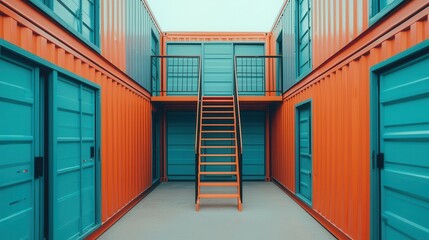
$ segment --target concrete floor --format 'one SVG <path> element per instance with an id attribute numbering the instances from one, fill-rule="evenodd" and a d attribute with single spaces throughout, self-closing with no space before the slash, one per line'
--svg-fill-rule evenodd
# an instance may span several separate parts
<path id="1" fill-rule="evenodd" d="M 235 204 L 236 200 L 230 199 L 203 199 L 200 211 L 196 213 L 194 202 L 194 183 L 188 182 L 168 182 L 160 185 L 107 231 L 99 239 L 135 239 L 166 240 L 178 239 L 189 240 L 220 240 L 237 239 L 254 240 L 317 239 L 335 239 L 332 235 L 273 183 L 267 182 L 243 182 L 244 195 L 243 212 L 238 212 Z"/>

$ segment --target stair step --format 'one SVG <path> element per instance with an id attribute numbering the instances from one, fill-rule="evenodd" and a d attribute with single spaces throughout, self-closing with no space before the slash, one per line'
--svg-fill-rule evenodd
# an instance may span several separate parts
<path id="1" fill-rule="evenodd" d="M 198 174 L 203 175 L 238 175 L 238 172 L 202 172 L 202 171 Z"/>
<path id="2" fill-rule="evenodd" d="M 203 119 L 214 120 L 218 120 L 216 119 L 223 120 L 234 119 L 234 117 L 203 117 Z"/>
<path id="3" fill-rule="evenodd" d="M 199 156 L 204 157 L 229 157 L 236 156 L 236 154 L 202 154 Z"/>
<path id="4" fill-rule="evenodd" d="M 203 166 L 219 166 L 236 165 L 236 162 L 200 162 L 200 165 Z"/>
<path id="5" fill-rule="evenodd" d="M 233 105 L 203 105 L 203 108 L 233 108 Z"/>
<path id="6" fill-rule="evenodd" d="M 203 103 L 232 103 L 235 101 L 232 99 L 216 99 L 218 100 L 212 99 L 203 99 Z"/>
<path id="7" fill-rule="evenodd" d="M 204 109 L 202 113 L 205 114 L 209 113 L 210 114 L 216 113 L 231 114 L 235 112 L 233 111 L 204 111 Z"/>
<path id="8" fill-rule="evenodd" d="M 233 133 L 236 131 L 234 130 L 203 130 L 200 132 L 205 133 Z"/>
<path id="9" fill-rule="evenodd" d="M 223 99 L 227 98 L 225 99 L 231 99 L 234 97 L 232 96 L 218 96 L 212 95 L 214 96 L 209 96 L 205 95 L 207 96 L 203 96 L 203 99 L 211 99 L 216 98 L 220 99 L 219 98 Z"/>
<path id="10" fill-rule="evenodd" d="M 215 194 L 211 193 L 213 194 L 209 194 L 205 193 L 207 194 L 199 194 L 198 198 L 238 198 L 239 196 L 239 194 Z"/>
<path id="11" fill-rule="evenodd" d="M 235 126 L 235 124 L 202 124 L 202 126 L 213 126 L 211 127 L 218 126 Z"/>
<path id="12" fill-rule="evenodd" d="M 230 148 L 232 149 L 236 147 L 234 146 L 201 146 L 202 149 L 217 149 Z"/>
<path id="13" fill-rule="evenodd" d="M 223 186 L 227 187 L 229 186 L 234 187 L 238 186 L 238 183 L 236 182 L 201 182 L 200 181 L 199 186 L 208 187 L 223 187 Z"/>
<path id="14" fill-rule="evenodd" d="M 234 138 L 203 138 L 200 140 L 205 141 L 233 141 L 236 139 Z"/>

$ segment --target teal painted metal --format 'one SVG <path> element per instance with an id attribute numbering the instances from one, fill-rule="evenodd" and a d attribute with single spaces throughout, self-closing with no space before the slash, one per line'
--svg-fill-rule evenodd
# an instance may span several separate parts
<path id="1" fill-rule="evenodd" d="M 265 180 L 265 139 L 266 135 L 265 130 L 265 111 L 242 111 L 241 114 L 242 123 L 243 145 L 243 161 L 242 166 L 243 176 L 243 180 Z"/>
<path id="2" fill-rule="evenodd" d="M 311 102 L 307 101 L 297 106 L 297 112 L 296 130 L 296 160 L 296 192 L 297 196 L 301 198 L 305 202 L 311 206 L 312 200 L 312 125 Z"/>
<path id="3" fill-rule="evenodd" d="M 297 58 L 296 57 L 296 31 L 295 27 L 296 17 L 296 1 L 288 1 L 284 11 L 278 24 L 274 29 L 274 34 L 277 38 L 282 40 L 282 45 L 281 47 L 283 59 L 283 92 L 287 91 L 290 88 L 296 83 Z M 280 46 L 278 46 L 276 50 L 279 55 L 279 50 Z"/>
<path id="4" fill-rule="evenodd" d="M 239 74 L 244 77 L 238 79 L 238 83 L 239 95 L 265 95 L 265 58 L 253 58 L 243 59 L 237 58 L 237 73 L 243 73 L 248 72 L 248 74 Z M 234 44 L 234 56 L 260 56 L 265 55 L 265 50 L 263 44 Z"/>
<path id="5" fill-rule="evenodd" d="M 96 175 L 98 166 L 96 154 L 96 93 L 94 89 L 85 86 L 69 78 L 54 72 L 50 87 L 51 98 L 50 127 L 51 161 L 49 165 L 50 215 L 50 234 L 51 239 L 79 238 L 93 230 L 97 225 L 97 186 L 96 181 L 101 177 Z"/>
<path id="6" fill-rule="evenodd" d="M 379 168 L 379 197 L 380 203 L 379 207 L 380 231 L 381 239 L 429 239 L 429 223 L 427 219 L 429 212 L 429 176 L 427 170 L 429 166 L 429 111 L 425 111 L 429 105 L 429 73 L 427 69 L 429 62 L 429 55 L 427 51 L 429 47 L 428 40 L 423 51 L 422 45 L 418 46 L 405 55 L 396 57 L 384 64 L 377 66 L 374 70 L 377 75 L 373 78 L 378 79 L 379 92 L 377 104 L 379 117 L 379 134 L 378 138 L 379 152 L 384 153 L 384 166 Z"/>
<path id="7" fill-rule="evenodd" d="M 297 31 L 296 35 L 297 39 L 296 48 L 297 46 L 297 77 L 301 77 L 299 79 L 311 71 L 311 32 L 311 0 L 297 0 Z"/>
<path id="8" fill-rule="evenodd" d="M 159 91 L 161 90 L 160 67 L 160 60 L 156 58 L 151 58 L 151 85 L 152 95 L 156 96 L 159 95 Z M 157 38 L 153 32 L 152 31 L 151 38 L 151 56 L 155 56 L 159 55 L 159 43 Z"/>
<path id="9" fill-rule="evenodd" d="M 195 132 L 196 112 L 181 111 L 179 112 L 167 112 L 167 176 L 169 180 L 195 180 L 195 154 L 194 149 L 195 145 Z"/>
<path id="10" fill-rule="evenodd" d="M 370 25 L 374 24 L 375 23 L 381 19 L 394 9 L 406 1 L 404 0 L 369 0 L 370 4 L 369 11 L 370 21 Z"/>
<path id="11" fill-rule="evenodd" d="M 233 43 L 204 43 L 203 54 L 203 95 L 213 95 L 217 96 L 228 95 L 228 96 L 232 95 L 233 85 Z"/>
<path id="12" fill-rule="evenodd" d="M 96 30 L 100 28 L 100 4 L 99 0 L 75 0 L 71 1 L 63 0 L 28 0 L 33 4 L 42 10 L 48 15 L 81 40 L 90 47 L 99 53 L 101 53 L 99 46 L 100 46 L 100 32 Z"/>
<path id="13" fill-rule="evenodd" d="M 0 71 L 2 75 L 0 79 L 0 110 L 1 114 L 0 121 L 0 213 L 0 231 L 3 237 L 11 239 L 31 239 L 35 237 L 39 227 L 37 219 L 37 204 L 36 181 L 34 177 L 34 162 L 36 156 L 40 156 L 41 152 L 39 139 L 38 136 L 40 124 L 38 119 L 39 103 L 39 83 L 38 79 L 39 73 L 38 69 L 29 65 L 16 62 L 4 57 L 0 57 Z"/>
<path id="14" fill-rule="evenodd" d="M 202 56 L 203 62 L 203 95 L 232 95 L 233 67 L 233 55 L 245 56 L 256 55 L 265 55 L 264 44 L 254 44 L 248 43 L 244 44 L 238 43 L 217 43 L 167 43 L 167 55 L 184 56 Z M 250 74 L 251 62 L 249 62 L 249 69 L 237 69 L 250 72 L 249 80 L 244 82 L 247 86 L 240 85 L 242 89 L 258 89 L 258 92 L 245 92 L 241 91 L 240 95 L 265 95 L 264 74 L 265 69 L 261 66 L 265 65 L 264 59 L 248 59 L 248 61 L 253 61 L 254 66 L 256 61 L 262 62 L 257 72 L 253 68 Z M 176 67 L 184 63 L 180 62 L 174 62 L 172 58 L 167 64 L 167 95 L 195 95 L 195 93 L 183 92 L 180 91 L 176 92 L 169 91 L 172 89 L 181 89 L 180 85 L 184 83 L 181 78 L 173 77 L 181 74 L 181 67 Z M 192 67 L 186 68 L 182 71 L 187 71 Z M 186 78 L 189 74 L 185 72 L 184 77 Z M 168 73 L 175 73 L 173 75 Z"/>
<path id="15" fill-rule="evenodd" d="M 178 112 L 172 111 L 167 113 L 167 175 L 169 180 L 184 180 L 195 181 L 195 155 L 194 150 L 195 144 L 195 112 L 184 111 Z M 243 141 L 243 180 L 265 180 L 265 111 L 242 111 Z M 205 149 L 206 153 L 216 154 L 217 153 L 233 153 L 235 150 L 215 149 Z M 228 171 L 233 168 L 229 166 L 209 166 L 210 169 L 205 169 L 212 171 L 217 170 L 224 171 Z M 225 145 L 225 141 L 221 142 L 215 141 L 210 141 L 210 146 L 214 146 Z M 204 180 L 216 179 L 221 178 L 226 180 L 224 176 L 217 177 L 215 176 L 207 176 Z M 232 157 L 225 157 L 221 160 L 217 159 L 216 161 L 232 161 Z M 220 133 L 219 137 L 233 137 Z M 234 178 L 228 177 L 231 181 Z"/>
<path id="16" fill-rule="evenodd" d="M 45 73 L 50 73 L 49 82 L 52 83 L 58 73 L 73 79 L 92 89 L 96 90 L 95 97 L 97 116 L 101 116 L 100 99 L 100 86 L 81 77 L 69 71 L 59 67 L 37 56 L 0 38 L 0 55 L 3 60 L 5 56 L 12 56 L 7 59 L 14 58 L 16 64 L 23 65 L 34 64 L 45 69 Z M 34 196 L 35 202 L 35 219 L 36 224 L 34 236 L 42 238 L 44 235 L 43 230 L 44 208 L 48 208 L 48 206 L 43 205 L 43 191 L 51 191 L 51 185 L 48 190 L 43 187 L 44 178 L 40 178 L 35 180 L 36 191 Z M 97 160 L 95 184 L 96 188 L 95 209 L 95 221 L 96 225 L 85 233 L 79 237 L 84 238 L 101 225 L 101 156 L 99 153 L 101 150 L 100 141 L 98 140 L 95 143 L 96 148 L 95 155 Z M 35 146 L 34 155 L 43 156 L 44 140 L 43 132 L 46 131 L 50 133 L 50 140 L 49 144 L 52 144 L 52 123 L 50 129 L 42 130 L 43 126 L 35 127 Z M 52 95 L 52 85 L 49 86 L 49 90 L 45 85 L 39 85 L 37 79 L 34 83 L 35 95 L 44 96 L 43 92 L 48 92 Z M 36 119 L 42 119 L 46 116 L 41 105 L 44 100 L 39 99 L 34 100 L 35 106 L 35 115 Z M 101 118 L 96 117 L 96 137 L 101 140 Z M 53 222 L 51 217 L 48 228 L 52 229 Z M 48 212 L 52 213 L 53 208 L 50 204 Z M 51 110 L 49 118 L 51 122 L 53 116 Z M 40 74 L 35 73 L 35 80 Z M 53 101 L 49 102 L 51 109 Z M 13 76 L 18 76 L 14 72 Z M 51 180 L 48 185 L 53 183 Z M 52 156 L 52 152 L 49 154 Z M 37 72 L 38 68 L 35 70 Z M 42 82 L 45 77 L 43 77 Z"/>
<path id="17" fill-rule="evenodd" d="M 155 182 L 159 180 L 160 179 L 161 159 L 161 124 L 160 119 L 158 113 L 154 112 L 152 116 L 152 148 L 153 146 L 152 153 L 152 181 Z"/>
<path id="18" fill-rule="evenodd" d="M 154 21 L 151 17 L 148 10 L 141 0 L 126 0 L 126 22 L 125 26 L 126 44 L 126 73 L 130 76 L 143 87 L 149 91 L 152 91 L 151 84 L 151 68 L 152 66 L 151 61 L 152 49 L 157 47 L 152 45 L 155 43 L 153 40 L 154 37 L 159 44 L 160 35 Z"/>

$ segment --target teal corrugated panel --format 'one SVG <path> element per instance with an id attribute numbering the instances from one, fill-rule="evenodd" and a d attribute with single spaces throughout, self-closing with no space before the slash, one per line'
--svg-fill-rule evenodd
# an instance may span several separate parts
<path id="1" fill-rule="evenodd" d="M 149 91 L 151 91 L 151 69 L 150 58 L 152 54 L 152 36 L 156 37 L 159 44 L 160 35 L 148 11 L 142 1 L 138 0 L 126 0 L 126 18 L 127 16 L 126 24 L 126 71 L 132 78 Z"/>

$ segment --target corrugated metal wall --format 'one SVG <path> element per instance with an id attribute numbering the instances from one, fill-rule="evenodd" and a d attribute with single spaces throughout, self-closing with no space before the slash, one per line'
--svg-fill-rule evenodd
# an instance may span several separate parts
<path id="1" fill-rule="evenodd" d="M 194 32 L 189 33 L 185 32 L 181 32 L 179 33 L 163 33 L 163 38 L 165 43 L 170 42 L 207 42 L 211 41 L 222 42 L 266 42 L 268 39 L 268 33 L 244 33 L 224 32 L 208 33 L 200 32 L 202 33 Z"/>
<path id="2" fill-rule="evenodd" d="M 283 53 L 283 90 L 285 91 L 295 84 L 296 80 L 296 71 L 295 44 L 296 40 L 295 29 L 295 1 L 288 1 L 279 21 L 276 25 L 271 36 L 270 42 L 271 46 L 271 54 L 274 55 L 276 54 L 276 41 L 282 33 Z"/>
<path id="3" fill-rule="evenodd" d="M 152 32 L 158 39 L 159 46 L 161 42 L 160 34 L 150 13 L 143 0 L 128 0 L 124 3 L 126 6 L 126 63 L 127 61 L 126 71 L 130 76 L 145 88 L 151 91 L 150 71 L 151 63 L 150 65 L 151 47 L 151 40 Z"/>
<path id="4" fill-rule="evenodd" d="M 151 143 L 152 135 L 152 120 L 150 94 L 138 85 L 134 81 L 103 58 L 38 11 L 34 7 L 23 1 L 5 0 L 4 5 L 0 3 L 0 38 L 12 43 L 32 53 L 93 82 L 97 83 L 101 86 L 102 134 L 102 221 L 105 222 L 132 200 L 152 185 L 151 173 L 152 149 Z M 114 61 L 123 61 L 113 57 Z M 116 5 L 108 5 L 112 7 Z M 112 9 L 108 12 L 112 13 Z"/>
<path id="5" fill-rule="evenodd" d="M 109 0 L 100 1 L 101 5 L 100 13 L 102 22 L 100 23 L 101 33 L 101 54 L 117 67 L 123 71 L 125 71 L 126 67 L 126 47 L 125 28 L 126 20 L 125 22 L 126 12 L 125 1 Z"/>
<path id="6" fill-rule="evenodd" d="M 347 1 L 337 0 L 321 1 L 313 0 L 313 41 L 313 67 L 319 66 L 322 62 L 349 43 L 365 30 L 368 28 L 369 16 L 369 0 L 359 0 Z"/>
<path id="7" fill-rule="evenodd" d="M 312 73 L 305 79 L 285 93 L 283 104 L 274 111 L 272 116 L 271 151 L 272 176 L 289 190 L 295 193 L 295 106 L 301 102 L 311 98 L 313 106 L 313 203 L 312 208 L 345 234 L 354 239 L 369 239 L 370 235 L 370 104 L 369 88 L 370 67 L 412 46 L 429 38 L 428 6 L 419 12 L 423 5 L 420 1 L 410 1 L 407 5 L 403 6 L 396 14 L 386 19 L 352 45 L 346 52 L 340 53 L 341 59 L 335 58 L 328 62 L 323 63 L 323 68 Z M 328 14 L 324 12 L 323 15 L 334 21 L 344 21 L 350 17 L 346 14 Z M 328 4 L 323 5 L 319 3 L 318 8 L 331 8 Z M 355 27 L 352 34 L 356 34 L 361 27 Z M 317 51 L 315 46 L 315 51 L 323 52 L 327 47 L 322 47 Z M 392 22 L 400 24 L 391 29 Z M 363 1 L 354 1 L 355 6 Z M 314 19 L 320 19 L 317 12 Z M 368 12 L 367 8 L 359 11 Z M 334 51 L 329 49 L 331 56 Z M 318 46 L 319 42 L 313 45 Z M 360 21 L 366 21 L 356 18 Z"/>

